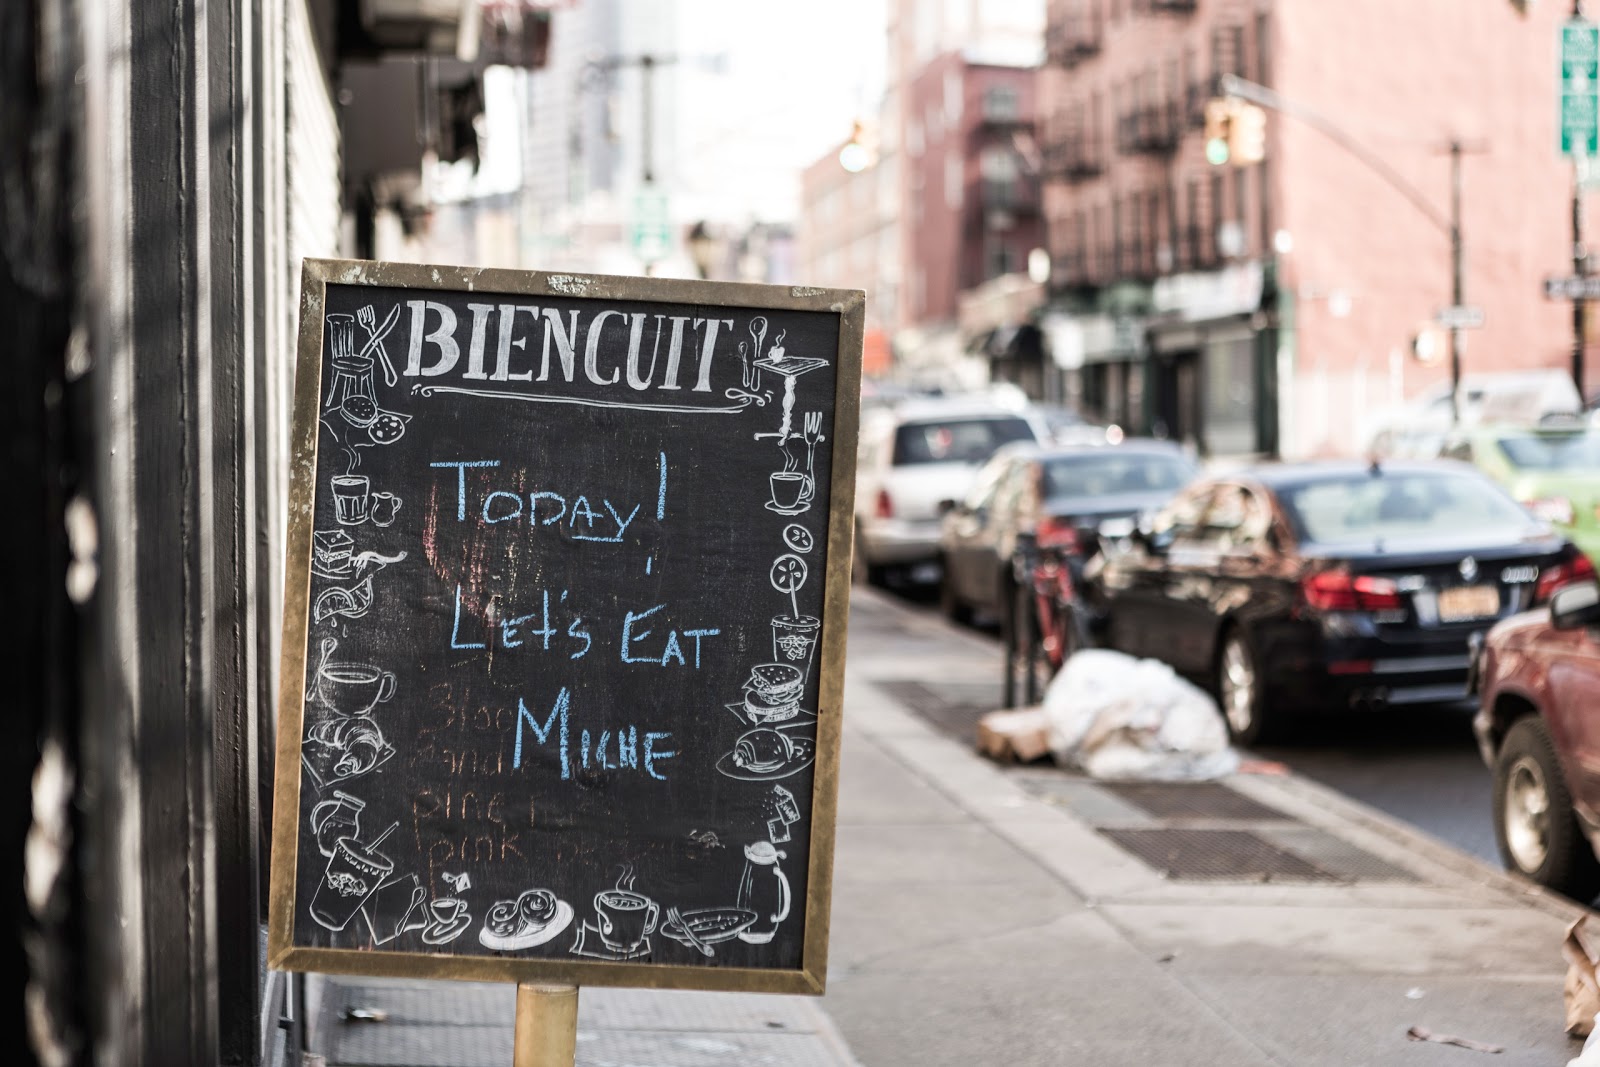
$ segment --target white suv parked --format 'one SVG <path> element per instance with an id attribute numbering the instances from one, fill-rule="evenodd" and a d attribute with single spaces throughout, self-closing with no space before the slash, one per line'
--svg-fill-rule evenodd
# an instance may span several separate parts
<path id="1" fill-rule="evenodd" d="M 943 504 L 965 498 L 978 468 L 1003 444 L 1049 439 L 1043 422 L 1032 412 L 972 401 L 917 399 L 865 414 L 860 438 L 855 505 L 856 525 L 854 571 L 858 580 L 880 582 L 889 568 L 933 563 L 937 558 Z"/>

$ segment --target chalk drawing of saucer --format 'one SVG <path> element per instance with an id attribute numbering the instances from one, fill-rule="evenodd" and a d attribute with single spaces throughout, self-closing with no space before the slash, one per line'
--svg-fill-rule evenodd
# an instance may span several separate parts
<path id="1" fill-rule="evenodd" d="M 508 936 L 497 936 L 486 927 L 480 930 L 479 940 L 485 947 L 498 951 L 514 951 L 534 947 L 552 940 L 566 929 L 574 917 L 575 912 L 572 905 L 564 901 L 558 901 L 555 915 L 545 923 L 529 929 L 520 929 L 517 934 Z"/>
<path id="2" fill-rule="evenodd" d="M 429 924 L 421 934 L 422 940 L 429 945 L 442 945 L 451 942 L 463 932 L 472 922 L 472 916 L 464 911 L 454 919 L 444 924 L 436 921 Z"/>
<path id="3" fill-rule="evenodd" d="M 650 956 L 652 951 L 649 936 L 644 937 L 632 952 L 606 945 L 599 929 L 586 921 L 579 925 L 574 944 L 569 951 L 573 954 L 592 958 L 615 961 L 645 958 Z"/>
<path id="4" fill-rule="evenodd" d="M 802 514 L 808 511 L 811 505 L 809 501 L 804 504 L 798 505 L 794 507 L 781 507 L 771 500 L 765 503 L 765 507 L 770 511 L 787 516 L 793 516 Z"/>

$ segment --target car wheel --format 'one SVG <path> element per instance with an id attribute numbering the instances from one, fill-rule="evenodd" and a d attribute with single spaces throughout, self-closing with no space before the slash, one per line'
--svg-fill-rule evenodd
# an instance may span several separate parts
<path id="1" fill-rule="evenodd" d="M 972 617 L 971 609 L 962 602 L 955 588 L 954 579 L 948 558 L 940 556 L 940 567 L 939 603 L 941 612 L 951 622 L 964 625 L 970 622 Z"/>
<path id="2" fill-rule="evenodd" d="M 1549 731 L 1540 716 L 1532 715 L 1519 719 L 1508 732 L 1495 760 L 1493 794 L 1497 845 L 1506 868 L 1584 903 L 1591 901 L 1600 890 L 1600 864 L 1579 825 Z"/>
<path id="3" fill-rule="evenodd" d="M 1246 634 L 1236 626 L 1227 632 L 1218 659 L 1216 686 L 1217 697 L 1231 737 L 1239 744 L 1254 745 L 1261 743 L 1271 733 L 1255 655 Z"/>
<path id="4" fill-rule="evenodd" d="M 861 585 L 880 585 L 884 583 L 885 571 L 883 565 L 873 564 L 868 560 L 861 530 L 858 523 L 856 529 L 851 568 L 852 581 Z"/>

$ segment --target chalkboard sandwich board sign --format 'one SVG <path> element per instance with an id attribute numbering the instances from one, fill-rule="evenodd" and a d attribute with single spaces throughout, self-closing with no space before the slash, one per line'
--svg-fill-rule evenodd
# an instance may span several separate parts
<path id="1" fill-rule="evenodd" d="M 273 837 L 269 960 L 282 969 L 461 979 L 821 993 L 825 976 L 858 413 L 864 296 L 857 291 L 312 260 L 304 268 Z"/>

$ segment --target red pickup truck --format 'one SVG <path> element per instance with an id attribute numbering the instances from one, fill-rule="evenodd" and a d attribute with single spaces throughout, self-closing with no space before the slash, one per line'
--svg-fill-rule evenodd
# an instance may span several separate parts
<path id="1" fill-rule="evenodd" d="M 1481 700 L 1473 726 L 1484 758 L 1494 774 L 1494 822 L 1499 851 L 1507 868 L 1587 904 L 1600 892 L 1600 862 L 1595 854 L 1600 841 L 1600 585 L 1591 579 L 1555 590 L 1548 607 L 1513 616 L 1491 629 L 1474 658 L 1474 681 Z"/>

